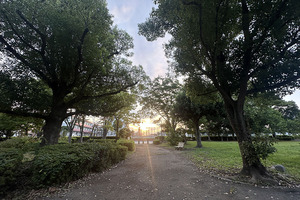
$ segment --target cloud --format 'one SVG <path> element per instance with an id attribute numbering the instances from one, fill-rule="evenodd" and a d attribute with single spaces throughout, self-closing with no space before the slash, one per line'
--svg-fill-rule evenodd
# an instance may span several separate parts
<path id="1" fill-rule="evenodd" d="M 135 41 L 134 56 L 132 60 L 135 65 L 139 64 L 143 66 L 147 74 L 152 78 L 159 76 L 163 76 L 167 71 L 168 66 L 167 59 L 165 56 L 165 53 L 162 45 L 167 42 L 169 38 L 168 37 L 164 38 L 161 38 L 153 42 L 149 42 L 142 36 L 138 36 L 140 37 L 135 37 Z"/>
<path id="2" fill-rule="evenodd" d="M 114 6 L 110 11 L 110 12 L 114 17 L 114 24 L 120 24 L 125 23 L 130 21 L 133 16 L 133 10 L 136 8 L 131 5 L 122 5 L 120 6 Z"/>

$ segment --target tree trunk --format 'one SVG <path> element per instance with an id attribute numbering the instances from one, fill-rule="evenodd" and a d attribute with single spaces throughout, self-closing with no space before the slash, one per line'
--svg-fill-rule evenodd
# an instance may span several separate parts
<path id="1" fill-rule="evenodd" d="M 84 129 L 85 119 L 85 115 L 82 115 L 80 129 L 80 143 L 83 143 L 83 137 Z"/>
<path id="2" fill-rule="evenodd" d="M 246 125 L 245 118 L 243 112 L 243 105 L 242 103 L 237 101 L 233 101 L 233 103 L 230 103 L 225 101 L 225 105 L 229 120 L 231 125 L 233 129 L 236 134 L 243 162 L 243 167 L 241 173 L 241 174 L 246 175 L 250 175 L 254 178 L 255 178 L 261 175 L 265 175 L 266 171 L 265 167 L 261 164 L 259 157 L 256 151 L 252 142 L 251 136 Z"/>
<path id="3" fill-rule="evenodd" d="M 72 139 L 73 128 L 71 129 L 70 127 L 69 132 L 69 134 L 68 141 L 70 145 L 72 141 Z"/>
<path id="4" fill-rule="evenodd" d="M 45 119 L 45 124 L 43 128 L 43 135 L 42 139 L 41 146 L 57 144 L 60 136 L 60 132 L 62 123 L 65 118 L 66 110 L 67 109 L 63 109 L 59 108 L 60 109 L 52 109 L 52 111 L 49 116 Z"/>
<path id="5" fill-rule="evenodd" d="M 195 128 L 195 134 L 197 143 L 196 148 L 201 148 L 202 146 L 201 140 L 201 136 L 199 128 L 199 120 L 195 120 L 194 122 Z"/>

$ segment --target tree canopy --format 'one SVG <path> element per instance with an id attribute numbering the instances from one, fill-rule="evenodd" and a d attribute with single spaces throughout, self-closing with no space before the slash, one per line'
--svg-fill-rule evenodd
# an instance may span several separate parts
<path id="1" fill-rule="evenodd" d="M 174 112 L 174 105 L 177 94 L 180 92 L 181 85 L 178 80 L 170 75 L 169 75 L 165 77 L 158 77 L 153 80 L 145 91 L 145 94 L 142 99 L 143 108 L 147 110 L 151 110 L 162 118 L 166 125 L 167 132 L 174 132 L 179 121 Z"/>
<path id="2" fill-rule="evenodd" d="M 154 0 L 158 7 L 153 10 L 148 20 L 139 26 L 140 33 L 151 41 L 168 33 L 172 35 L 172 39 L 166 46 L 166 54 L 174 60 L 173 66 L 176 71 L 188 76 L 196 76 L 203 79 L 209 79 L 222 97 L 230 123 L 237 136 L 243 161 L 242 173 L 258 178 L 266 174 L 266 170 L 261 163 L 252 143 L 251 136 L 245 120 L 244 111 L 246 96 L 262 92 L 268 92 L 272 91 L 281 94 L 291 93 L 296 88 L 300 87 L 299 49 L 300 23 L 299 6 L 300 2 L 296 0 L 254 1 L 212 0 L 202 1 L 180 0 Z"/>
<path id="3" fill-rule="evenodd" d="M 2 112 L 45 119 L 46 123 L 43 129 L 44 135 L 44 144 L 53 144 L 57 142 L 61 122 L 68 116 L 76 113 L 66 113 L 68 108 L 75 108 L 77 113 L 90 114 L 103 114 L 116 111 L 120 108 L 116 102 L 123 99 L 125 95 L 115 95 L 121 92 L 126 92 L 138 83 L 144 74 L 142 67 L 133 66 L 126 58 L 131 55 L 130 50 L 133 46 L 132 38 L 124 31 L 112 26 L 112 17 L 108 12 L 105 0 L 91 0 L 83 1 L 71 0 L 51 1 L 21 0 L 19 1 L 0 1 L 0 10 L 1 23 L 0 30 L 0 48 L 3 55 L 0 76 L 0 89 L 1 93 L 0 110 Z"/>

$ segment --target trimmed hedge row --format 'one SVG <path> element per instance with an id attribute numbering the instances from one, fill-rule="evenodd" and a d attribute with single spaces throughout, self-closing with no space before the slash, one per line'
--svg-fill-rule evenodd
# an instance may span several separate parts
<path id="1" fill-rule="evenodd" d="M 0 186 L 1 190 L 0 191 L 0 195 L 2 195 L 8 190 L 12 187 L 13 187 L 15 183 L 18 176 L 18 172 L 17 174 L 18 169 L 22 163 L 23 156 L 23 152 L 21 150 L 14 148 L 0 148 Z"/>
<path id="2" fill-rule="evenodd" d="M 126 146 L 122 146 L 114 142 L 98 142 L 71 144 L 60 144 L 48 146 L 42 148 L 38 148 L 39 143 L 33 141 L 25 142 L 17 137 L 0 143 L 0 198 L 10 190 L 20 187 L 40 187 L 63 183 L 80 178 L 90 172 L 100 172 L 125 159 L 127 154 L 128 149 Z M 22 186 L 17 184 L 22 182 Z"/>
<path id="3" fill-rule="evenodd" d="M 86 174 L 90 172 L 97 172 L 102 171 L 108 168 L 126 158 L 127 148 L 122 146 L 114 145 L 110 144 L 88 143 L 84 143 L 80 144 L 61 144 L 49 146 L 45 147 L 39 151 L 35 158 L 33 162 L 33 181 L 36 186 L 47 186 L 55 184 L 59 184 L 80 178 Z"/>
<path id="4" fill-rule="evenodd" d="M 116 142 L 120 145 L 125 146 L 128 148 L 128 151 L 134 151 L 135 149 L 135 144 L 134 140 L 118 140 L 118 142 Z"/>
<path id="5" fill-rule="evenodd" d="M 116 140 L 116 137 L 114 136 L 107 136 L 106 139 L 102 139 L 104 138 L 102 137 L 94 137 L 84 136 L 83 138 L 83 142 L 88 142 L 90 140 L 104 140 L 108 139 L 109 140 Z M 78 136 L 74 136 L 76 137 L 72 137 L 72 143 L 79 143 L 80 139 L 80 137 Z M 117 139 L 119 139 L 118 137 Z"/>

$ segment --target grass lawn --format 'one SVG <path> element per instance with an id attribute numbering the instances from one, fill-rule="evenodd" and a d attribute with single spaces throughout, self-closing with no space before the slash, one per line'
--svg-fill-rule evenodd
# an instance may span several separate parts
<path id="1" fill-rule="evenodd" d="M 196 141 L 189 141 L 185 146 L 186 150 L 187 149 L 186 153 L 190 156 L 196 164 L 205 169 L 221 171 L 226 172 L 235 173 L 240 171 L 242 167 L 242 161 L 237 142 L 210 142 L 206 141 L 202 142 L 204 148 L 194 148 L 196 145 Z M 270 167 L 275 164 L 279 164 L 283 165 L 286 169 L 286 173 L 300 180 L 300 141 L 289 141 L 287 142 L 279 142 L 275 144 L 277 152 L 269 156 L 268 160 L 263 160 L 263 164 L 268 167 Z"/>

